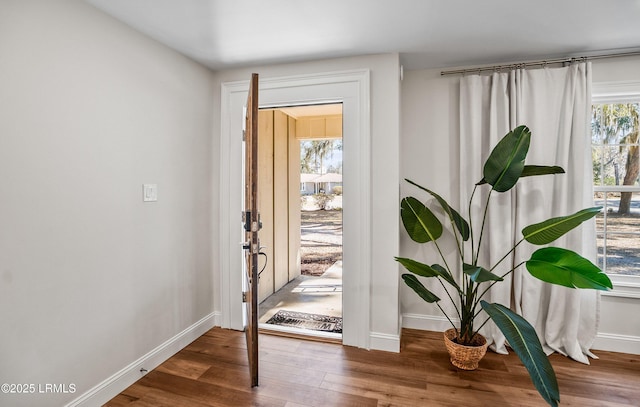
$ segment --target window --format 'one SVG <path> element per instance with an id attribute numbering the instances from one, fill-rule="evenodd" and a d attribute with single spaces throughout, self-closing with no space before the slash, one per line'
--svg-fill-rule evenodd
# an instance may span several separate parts
<path id="1" fill-rule="evenodd" d="M 592 113 L 592 150 L 594 189 L 594 200 L 597 205 L 603 206 L 603 212 L 596 217 L 598 253 L 598 265 L 608 274 L 622 276 L 640 276 L 640 184 L 639 180 L 640 166 L 640 94 L 634 100 L 627 95 L 616 100 L 610 96 L 601 104 L 595 95 Z"/>

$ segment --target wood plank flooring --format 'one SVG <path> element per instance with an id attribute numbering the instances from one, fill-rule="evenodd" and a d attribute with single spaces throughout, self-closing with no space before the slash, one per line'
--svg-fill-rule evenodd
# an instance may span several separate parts
<path id="1" fill-rule="evenodd" d="M 260 334 L 260 386 L 250 390 L 245 341 L 243 332 L 214 328 L 142 378 L 105 405 L 111 407 L 145 407 L 278 406 L 282 407 L 381 406 L 547 406 L 533 386 L 525 369 L 515 354 L 499 355 L 489 351 L 476 371 L 470 372 L 458 370 L 450 364 L 440 333 L 404 329 L 400 354 L 365 350 L 333 344 Z M 640 356 L 611 352 L 595 351 L 599 358 L 587 366 L 558 355 L 551 355 L 551 361 L 558 377 L 562 406 L 640 406 Z"/>

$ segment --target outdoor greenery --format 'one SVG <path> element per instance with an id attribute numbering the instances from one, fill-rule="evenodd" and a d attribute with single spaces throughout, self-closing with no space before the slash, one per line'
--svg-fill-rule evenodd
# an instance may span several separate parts
<path id="1" fill-rule="evenodd" d="M 301 207 L 303 211 L 310 210 L 342 210 L 342 206 L 340 198 L 340 194 L 333 194 L 317 193 L 319 194 L 304 195 L 300 197 L 301 201 Z"/>
<path id="2" fill-rule="evenodd" d="M 321 140 L 301 141 L 301 173 L 313 173 L 322 174 L 326 172 L 332 172 L 341 173 L 341 168 L 335 168 L 331 167 L 324 171 L 324 160 L 328 157 L 332 157 L 334 151 L 342 150 L 342 140 Z"/>
<path id="3" fill-rule="evenodd" d="M 438 194 L 411 181 L 407 181 L 433 197 L 443 212 L 445 223 L 449 223 L 457 248 L 458 260 L 454 265 L 449 262 L 440 247 L 438 240 L 443 234 L 443 225 L 435 214 L 417 198 L 405 197 L 401 202 L 401 216 L 404 227 L 411 239 L 418 243 L 433 242 L 442 263 L 429 265 L 407 258 L 399 257 L 395 259 L 410 272 L 402 275 L 404 282 L 425 301 L 437 305 L 456 331 L 458 344 L 470 345 L 480 329 L 491 319 L 500 329 L 527 369 L 535 386 L 543 398 L 552 406 L 557 406 L 559 399 L 559 391 L 555 373 L 544 352 L 534 328 L 523 318 L 503 305 L 484 301 L 483 297 L 489 289 L 524 264 L 531 275 L 546 282 L 571 288 L 584 288 L 607 290 L 612 288 L 612 282 L 597 266 L 573 251 L 556 247 L 544 247 L 534 252 L 529 260 L 518 263 L 502 275 L 493 274 L 497 266 L 507 260 L 524 241 L 534 245 L 547 245 L 594 216 L 600 212 L 600 207 L 587 208 L 570 215 L 553 218 L 525 227 L 522 231 L 522 238 L 512 248 L 506 248 L 504 257 L 495 264 L 482 267 L 478 261 L 485 231 L 485 223 L 493 191 L 501 193 L 511 190 L 522 177 L 564 173 L 561 167 L 525 165 L 525 160 L 530 144 L 531 133 L 526 126 L 520 126 L 510 132 L 496 145 L 484 165 L 483 177 L 474 187 L 468 206 L 469 223 Z M 416 276 L 435 278 L 444 290 L 455 308 L 455 315 L 449 316 L 439 304 L 440 298 L 424 286 Z M 490 187 L 480 225 L 471 222 L 471 205 L 477 189 Z M 460 321 L 458 327 L 451 319 L 455 317 Z M 478 326 L 475 320 L 479 318 L 485 318 Z M 488 317 L 482 314 L 483 309 Z"/>

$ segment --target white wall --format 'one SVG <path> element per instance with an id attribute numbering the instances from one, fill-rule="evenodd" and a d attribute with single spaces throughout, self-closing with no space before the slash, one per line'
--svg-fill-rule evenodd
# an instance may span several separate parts
<path id="1" fill-rule="evenodd" d="M 448 76 L 442 77 L 439 70 L 421 70 L 419 71 L 405 71 L 402 86 L 402 133 L 400 143 L 401 164 L 400 168 L 401 182 L 401 196 L 416 195 L 416 189 L 405 182 L 405 177 L 431 189 L 439 194 L 453 206 L 459 201 L 459 192 L 457 187 L 459 154 L 458 130 L 459 126 L 459 78 Z M 426 303 L 404 284 L 400 285 L 403 321 L 403 327 L 443 331 L 450 325 L 437 307 Z M 401 226 L 400 241 L 400 256 L 426 260 L 436 254 L 430 245 L 417 245 L 411 241 Z M 449 307 L 448 302 L 443 301 L 442 306 Z M 433 287 L 437 294 L 439 287 Z"/>
<path id="2" fill-rule="evenodd" d="M 459 200 L 456 182 L 459 178 L 459 172 L 457 167 L 459 146 L 458 138 L 459 96 L 459 76 L 440 76 L 440 70 L 405 71 L 402 87 L 402 132 L 400 144 L 401 165 L 400 170 L 401 179 L 408 177 L 438 192 L 453 205 Z M 625 288 L 627 292 L 631 291 L 635 298 L 617 296 L 616 292 L 602 296 L 600 326 L 594 348 L 640 354 L 640 286 Z M 409 289 L 403 286 L 401 292 L 403 326 L 421 329 L 442 330 L 449 325 L 436 307 L 426 304 Z M 593 62 L 593 83 L 617 81 L 640 81 L 640 58 L 634 58 L 597 60 Z M 403 256 L 427 259 L 428 249 L 418 248 L 413 244 L 402 229 L 400 243 L 401 252 Z M 402 197 L 415 192 L 404 184 L 402 188 Z"/>
<path id="3" fill-rule="evenodd" d="M 16 395 L 0 393 L 0 406 L 59 406 L 72 400 L 212 313 L 212 236 L 215 225 L 210 206 L 213 180 L 212 144 L 213 74 L 207 69 L 139 34 L 80 0 L 3 0 L 0 9 L 0 322 L 0 383 L 75 384 L 76 393 Z M 142 203 L 142 183 L 158 183 L 159 202 Z M 85 405 L 98 405 L 98 399 Z"/>
<path id="4" fill-rule="evenodd" d="M 393 258 L 398 252 L 399 225 L 397 216 L 398 212 L 398 156 L 400 90 L 399 79 L 399 62 L 397 54 L 388 54 L 272 66 L 263 66 L 219 72 L 215 76 L 219 83 L 248 80 L 251 72 L 259 73 L 262 79 L 352 70 L 369 69 L 371 76 L 371 166 L 372 194 L 374 199 L 372 204 L 371 243 L 373 255 L 371 261 L 371 331 L 381 335 L 397 336 L 399 332 L 399 313 L 397 267 Z M 215 124 L 220 122 L 220 108 L 216 105 L 214 119 Z M 220 274 L 216 273 L 216 287 L 220 282 Z M 218 140 L 220 129 L 216 129 L 214 138 Z M 220 310 L 221 306 L 217 301 L 215 310 Z M 215 103 L 219 103 L 218 96 Z"/>

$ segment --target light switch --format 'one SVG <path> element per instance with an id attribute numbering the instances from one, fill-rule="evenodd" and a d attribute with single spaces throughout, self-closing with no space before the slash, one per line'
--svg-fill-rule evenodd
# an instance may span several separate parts
<path id="1" fill-rule="evenodd" d="M 143 201 L 146 202 L 153 202 L 157 201 L 158 196 L 157 191 L 157 184 L 143 184 Z"/>

